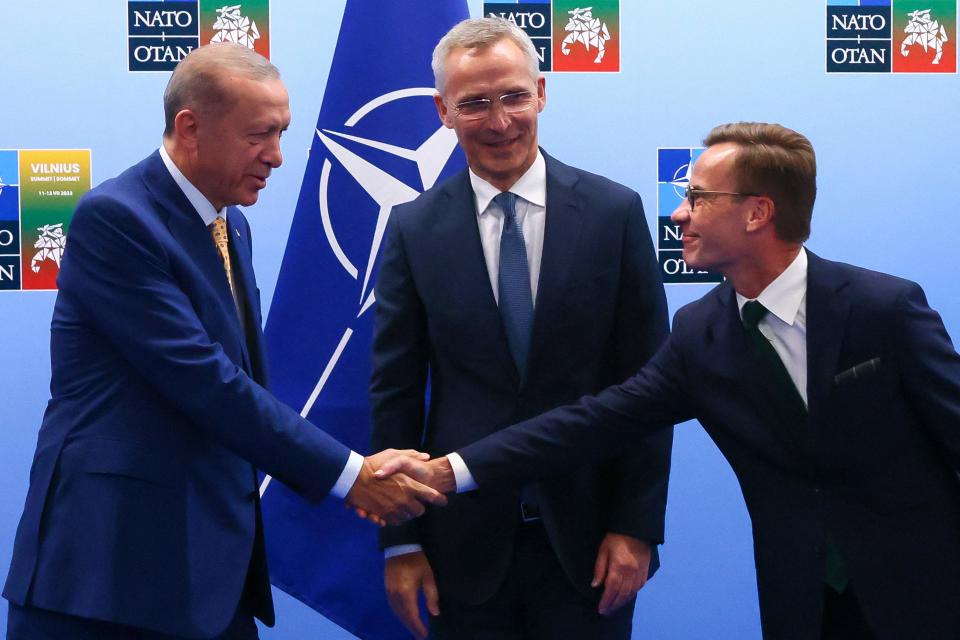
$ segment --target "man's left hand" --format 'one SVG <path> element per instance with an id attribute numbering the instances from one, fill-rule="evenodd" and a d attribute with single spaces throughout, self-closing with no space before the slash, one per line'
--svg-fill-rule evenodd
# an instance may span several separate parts
<path id="1" fill-rule="evenodd" d="M 616 533 L 608 533 L 600 545 L 595 566 L 594 579 L 590 586 L 597 587 L 604 584 L 604 591 L 597 609 L 601 615 L 610 615 L 634 597 L 647 581 L 652 549 L 646 541 Z"/>

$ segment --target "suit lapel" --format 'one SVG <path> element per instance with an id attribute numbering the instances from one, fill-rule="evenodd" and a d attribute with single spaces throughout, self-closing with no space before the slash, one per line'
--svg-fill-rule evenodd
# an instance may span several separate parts
<path id="1" fill-rule="evenodd" d="M 246 369 L 257 379 L 262 379 L 254 373 L 260 368 L 259 358 L 252 352 L 260 350 L 252 348 L 257 345 L 252 337 L 258 335 L 260 324 L 259 311 L 255 293 L 256 288 L 252 265 L 252 258 L 249 251 L 249 239 L 245 225 L 237 224 L 239 212 L 231 207 L 227 214 L 228 235 L 233 257 L 231 264 L 236 292 L 240 302 L 240 309 L 245 314 L 244 323 L 247 335 L 242 342 L 242 347 Z M 255 369 L 254 360 L 258 361 Z"/>
<path id="2" fill-rule="evenodd" d="M 481 332 L 489 337 L 488 343 L 496 352 L 503 369 L 511 373 L 519 385 L 519 373 L 509 349 L 500 313 L 491 286 L 480 237 L 475 200 L 468 172 L 464 171 L 458 178 L 450 181 L 445 189 L 448 200 L 448 214 L 444 218 L 441 228 L 436 230 L 438 241 L 437 249 L 448 255 L 445 263 L 451 265 L 451 272 L 457 275 L 456 299 L 450 303 L 474 311 L 473 321 Z"/>
<path id="3" fill-rule="evenodd" d="M 744 393 L 752 397 L 756 392 L 756 386 L 752 375 L 753 369 L 749 353 L 749 349 L 739 314 L 734 291 L 728 282 L 723 282 L 712 295 L 715 301 L 715 307 L 708 316 L 705 340 L 708 351 L 705 357 L 709 367 L 725 378 L 738 380 Z"/>
<path id="4" fill-rule="evenodd" d="M 222 262 L 218 255 L 209 231 L 196 211 L 187 199 L 166 168 L 157 151 L 142 164 L 142 173 L 145 186 L 155 200 L 159 210 L 167 214 L 167 226 L 173 236 L 203 275 L 216 295 L 221 308 L 228 317 L 228 324 L 232 329 L 230 337 L 242 348 L 244 340 Z M 215 340 L 222 341 L 220 336 L 210 336 Z"/>
<path id="5" fill-rule="evenodd" d="M 528 370 L 535 362 L 552 324 L 556 322 L 556 318 L 548 317 L 546 310 L 561 308 L 572 272 L 573 264 L 581 234 L 584 214 L 575 187 L 579 177 L 571 168 L 553 159 L 541 150 L 546 163 L 546 212 L 541 264 L 528 366 Z"/>
<path id="6" fill-rule="evenodd" d="M 737 380 L 744 395 L 760 414 L 760 425 L 765 434 L 753 434 L 753 437 L 770 437 L 793 454 L 799 462 L 806 448 L 805 425 L 785 424 L 784 419 L 774 400 L 780 392 L 774 380 L 764 373 L 766 369 L 758 360 L 758 356 L 750 346 L 741 320 L 735 292 L 729 282 L 724 282 L 716 292 L 717 303 L 715 312 L 709 317 L 706 341 L 710 352 L 706 356 L 711 367 L 723 376 Z"/>
<path id="7" fill-rule="evenodd" d="M 847 281 L 833 269 L 830 263 L 807 251 L 809 261 L 806 305 L 807 325 L 808 403 L 811 417 L 815 418 L 826 411 L 850 310 L 850 303 L 846 293 Z"/>

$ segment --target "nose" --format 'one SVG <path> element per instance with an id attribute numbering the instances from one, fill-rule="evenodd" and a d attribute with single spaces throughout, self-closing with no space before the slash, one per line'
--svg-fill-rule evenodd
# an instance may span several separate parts
<path id="1" fill-rule="evenodd" d="M 275 136 L 266 144 L 261 155 L 261 158 L 263 162 L 272 168 L 276 168 L 282 165 L 283 159 L 280 144 L 280 136 Z"/>
<path id="2" fill-rule="evenodd" d="M 676 224 L 682 224 L 689 221 L 690 213 L 689 203 L 685 197 L 672 213 L 670 217 L 671 221 Z"/>
<path id="3" fill-rule="evenodd" d="M 499 131 L 503 131 L 510 125 L 511 117 L 505 110 L 499 100 L 495 100 L 491 106 L 486 121 L 487 127 Z"/>

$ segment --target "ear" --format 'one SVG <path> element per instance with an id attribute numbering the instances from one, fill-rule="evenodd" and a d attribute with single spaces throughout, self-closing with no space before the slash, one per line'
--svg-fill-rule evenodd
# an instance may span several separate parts
<path id="1" fill-rule="evenodd" d="M 435 93 L 433 97 L 438 113 L 440 119 L 446 128 L 450 129 L 454 128 L 454 122 L 453 124 L 454 115 L 451 109 L 449 109 L 443 100 L 442 96 L 438 93 Z"/>
<path id="2" fill-rule="evenodd" d="M 753 196 L 753 204 L 748 211 L 747 228 L 747 232 L 755 232 L 770 226 L 772 229 L 773 220 L 775 216 L 775 204 L 771 198 L 767 196 Z"/>
<path id="3" fill-rule="evenodd" d="M 175 115 L 174 126 L 174 135 L 177 140 L 177 143 L 187 148 L 196 148 L 198 143 L 199 125 L 199 119 L 195 111 L 188 108 L 182 110 Z"/>
<path id="4" fill-rule="evenodd" d="M 537 92 L 538 104 L 537 109 L 538 113 L 543 111 L 545 107 L 546 102 L 545 81 L 545 77 L 541 74 L 537 81 Z"/>

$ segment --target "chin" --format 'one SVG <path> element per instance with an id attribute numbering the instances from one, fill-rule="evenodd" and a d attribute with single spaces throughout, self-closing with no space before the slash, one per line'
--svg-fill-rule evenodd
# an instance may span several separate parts
<path id="1" fill-rule="evenodd" d="M 687 256 L 684 252 L 683 257 L 684 263 L 690 268 L 700 270 L 709 270 L 709 268 L 704 266 L 702 261 L 698 259 L 696 255 Z"/>

